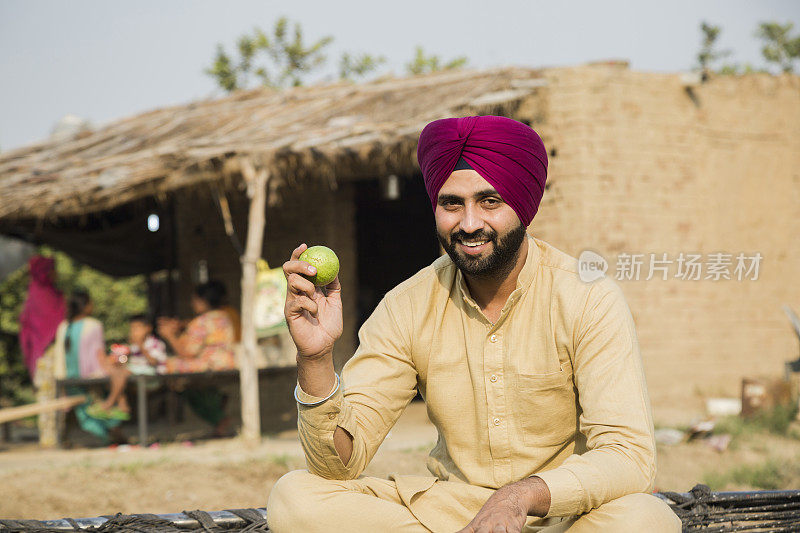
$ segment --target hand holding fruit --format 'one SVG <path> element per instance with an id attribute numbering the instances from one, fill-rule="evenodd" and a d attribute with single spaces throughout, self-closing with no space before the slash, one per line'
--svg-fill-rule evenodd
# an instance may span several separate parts
<path id="1" fill-rule="evenodd" d="M 306 244 L 302 244 L 292 252 L 291 259 L 282 266 L 287 279 L 287 291 L 285 314 L 290 333 L 298 349 L 298 356 L 310 359 L 317 359 L 332 353 L 334 342 L 341 336 L 343 328 L 341 290 L 338 275 L 338 259 L 331 249 L 320 247 L 307 248 Z"/>

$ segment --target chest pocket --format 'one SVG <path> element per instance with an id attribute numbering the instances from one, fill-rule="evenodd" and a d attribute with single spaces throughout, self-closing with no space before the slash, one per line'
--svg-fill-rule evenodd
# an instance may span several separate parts
<path id="1" fill-rule="evenodd" d="M 521 439 L 525 444 L 543 447 L 559 447 L 571 439 L 577 431 L 577 411 L 571 365 L 563 362 L 559 371 L 545 374 L 524 374 L 520 373 L 516 375 L 516 389 L 513 402 L 515 415 Z"/>

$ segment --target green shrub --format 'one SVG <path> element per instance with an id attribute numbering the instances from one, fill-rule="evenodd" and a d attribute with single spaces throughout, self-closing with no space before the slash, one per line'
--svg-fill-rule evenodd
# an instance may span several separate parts
<path id="1" fill-rule="evenodd" d="M 736 436 L 761 432 L 766 432 L 782 436 L 795 436 L 790 430 L 791 424 L 797 415 L 797 403 L 790 405 L 780 405 L 748 418 L 743 418 L 739 416 L 724 417 L 717 422 L 714 429 L 715 434 L 727 433 Z"/>
<path id="2" fill-rule="evenodd" d="M 713 490 L 722 490 L 731 484 L 765 490 L 775 490 L 789 487 L 795 484 L 800 476 L 800 467 L 793 463 L 785 463 L 773 458 L 770 458 L 761 463 L 740 465 L 727 472 L 709 472 L 704 477 L 704 482 Z"/>

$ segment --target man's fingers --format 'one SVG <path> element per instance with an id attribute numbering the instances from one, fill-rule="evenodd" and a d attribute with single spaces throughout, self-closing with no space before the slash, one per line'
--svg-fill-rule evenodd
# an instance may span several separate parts
<path id="1" fill-rule="evenodd" d="M 283 270 L 287 280 L 292 273 L 311 275 L 316 274 L 316 268 L 311 266 L 307 262 L 299 260 L 299 256 L 307 249 L 307 245 L 304 243 L 293 250 L 290 260 L 285 262 L 283 265 Z"/>
<path id="2" fill-rule="evenodd" d="M 316 274 L 316 269 L 311 265 L 305 261 L 295 260 L 291 260 L 293 261 L 288 261 L 283 264 L 283 269 L 284 273 L 287 277 L 293 273 L 312 275 Z"/>
<path id="3" fill-rule="evenodd" d="M 326 296 L 328 296 L 333 292 L 341 292 L 341 286 L 338 275 L 329 284 L 325 286 Z"/>
<path id="4" fill-rule="evenodd" d="M 292 272 L 287 279 L 287 284 L 290 294 L 304 295 L 310 298 L 313 298 L 316 288 L 312 282 L 298 274 Z"/>
<path id="5" fill-rule="evenodd" d="M 302 295 L 300 298 L 298 298 L 300 306 L 305 310 L 308 311 L 311 316 L 317 317 L 319 309 L 317 303 L 311 299 Z"/>
<path id="6" fill-rule="evenodd" d="M 311 316 L 316 317 L 319 309 L 317 304 L 312 300 L 306 296 L 299 296 L 287 304 L 287 314 L 292 315 L 301 315 L 303 311 L 307 311 Z"/>
<path id="7" fill-rule="evenodd" d="M 291 260 L 297 260 L 302 253 L 308 248 L 306 244 L 302 242 L 298 247 L 294 249 L 291 255 Z"/>

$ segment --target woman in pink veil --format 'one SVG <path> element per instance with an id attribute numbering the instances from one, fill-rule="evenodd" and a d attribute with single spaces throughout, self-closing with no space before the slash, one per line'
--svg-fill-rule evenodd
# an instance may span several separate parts
<path id="1" fill-rule="evenodd" d="M 55 286 L 55 264 L 52 258 L 36 255 L 29 260 L 30 273 L 30 281 L 27 298 L 20 316 L 20 342 L 25 364 L 32 378 L 35 374 L 37 361 L 44 353 L 46 349 L 54 340 L 58 326 L 65 318 L 65 304 L 63 295 Z"/>

